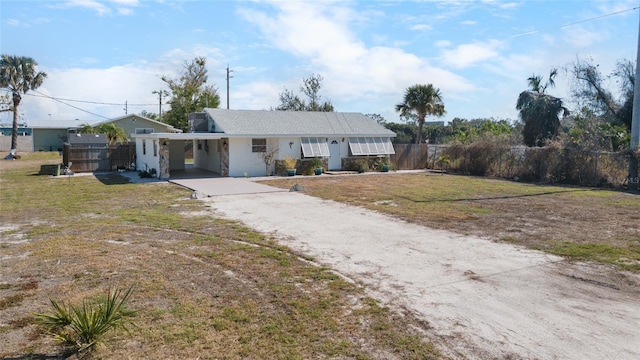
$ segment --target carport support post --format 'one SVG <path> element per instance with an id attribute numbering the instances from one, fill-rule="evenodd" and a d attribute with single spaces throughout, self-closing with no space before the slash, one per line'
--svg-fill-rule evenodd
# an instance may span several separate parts
<path id="1" fill-rule="evenodd" d="M 220 140 L 222 144 L 220 158 L 221 156 L 221 165 L 220 172 L 222 176 L 229 176 L 229 139 L 227 138 L 222 138 Z"/>
<path id="2" fill-rule="evenodd" d="M 159 139 L 160 146 L 159 153 L 160 158 L 159 165 L 159 179 L 169 179 L 170 175 L 170 171 L 169 158 L 170 155 L 169 150 L 169 143 L 170 143 L 168 139 Z"/>

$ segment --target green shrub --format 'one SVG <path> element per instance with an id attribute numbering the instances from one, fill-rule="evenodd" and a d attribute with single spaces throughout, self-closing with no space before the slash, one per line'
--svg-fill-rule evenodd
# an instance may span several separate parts
<path id="1" fill-rule="evenodd" d="M 360 173 L 363 173 L 369 171 L 370 167 L 369 160 L 371 159 L 365 158 L 347 158 L 346 161 L 344 168 L 349 171 L 356 171 Z"/>
<path id="2" fill-rule="evenodd" d="M 91 301 L 84 299 L 80 305 L 70 305 L 50 299 L 53 310 L 49 313 L 41 313 L 35 314 L 37 322 L 59 341 L 75 347 L 79 351 L 90 349 L 101 342 L 105 335 L 111 330 L 118 328 L 126 329 L 127 318 L 133 316 L 135 312 L 127 309 L 126 304 L 132 292 L 132 287 L 125 291 L 118 289 L 113 291 L 109 290 L 107 296 L 101 296 Z"/>

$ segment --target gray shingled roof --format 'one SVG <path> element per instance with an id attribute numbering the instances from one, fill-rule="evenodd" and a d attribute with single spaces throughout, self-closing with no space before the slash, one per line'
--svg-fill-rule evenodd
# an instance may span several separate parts
<path id="1" fill-rule="evenodd" d="M 259 110 L 234 110 L 206 108 L 205 110 L 214 121 L 216 127 L 215 131 L 231 135 L 292 136 L 364 136 L 395 137 L 395 133 L 387 129 L 368 117 L 360 113 L 322 112 L 277 111 Z"/>

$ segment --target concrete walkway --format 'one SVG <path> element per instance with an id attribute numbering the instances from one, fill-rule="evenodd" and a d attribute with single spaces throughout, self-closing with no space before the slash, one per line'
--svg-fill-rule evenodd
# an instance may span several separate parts
<path id="1" fill-rule="evenodd" d="M 220 177 L 210 178 L 171 179 L 169 182 L 182 186 L 209 197 L 214 196 L 230 195 L 249 194 L 280 192 L 287 192 L 288 190 L 261 184 L 242 178 Z"/>

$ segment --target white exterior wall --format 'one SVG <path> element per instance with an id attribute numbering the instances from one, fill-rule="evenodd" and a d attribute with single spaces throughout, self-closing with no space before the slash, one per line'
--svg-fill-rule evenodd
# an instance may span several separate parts
<path id="1" fill-rule="evenodd" d="M 231 138 L 229 141 L 229 176 L 234 177 L 242 177 L 246 175 L 252 177 L 270 175 L 274 169 L 273 164 L 268 175 L 264 161 L 260 155 L 262 153 L 252 153 L 252 138 Z M 279 145 L 277 139 L 271 139 L 267 138 L 267 149 L 268 151 Z M 275 155 L 274 160 L 279 159 L 278 155 Z M 283 148 L 279 146 L 280 152 L 281 152 Z M 287 143 L 287 150 L 288 148 L 288 141 Z"/>
<path id="2" fill-rule="evenodd" d="M 220 140 L 195 140 L 193 153 L 194 155 L 194 167 L 220 173 L 220 159 L 219 144 Z"/>
<path id="3" fill-rule="evenodd" d="M 259 156 L 259 153 L 252 153 L 252 138 L 231 138 L 229 141 L 229 176 L 234 177 L 243 177 L 245 173 L 249 176 L 264 176 L 266 171 L 264 163 Z"/>
<path id="4" fill-rule="evenodd" d="M 185 170 L 185 145 L 184 147 L 185 142 L 182 140 L 170 140 L 169 143 L 169 166 L 170 170 Z"/>
<path id="5" fill-rule="evenodd" d="M 278 160 L 282 160 L 286 157 L 289 157 L 293 159 L 301 159 L 301 138 L 279 138 L 278 141 L 279 153 L 276 159 Z"/>
<path id="6" fill-rule="evenodd" d="M 158 140 L 152 139 L 136 138 L 136 169 L 142 171 L 146 170 L 155 169 L 158 176 L 159 176 L 159 169 L 160 157 L 158 156 L 159 148 Z M 154 157 L 153 144 L 154 140 L 158 146 L 157 151 Z M 143 154 L 143 141 L 146 142 L 146 154 Z"/>
<path id="7" fill-rule="evenodd" d="M 210 147 L 211 145 L 210 153 L 214 154 L 212 159 L 210 163 L 211 167 L 211 171 L 213 171 L 219 173 L 221 172 L 221 152 L 222 148 L 221 144 L 222 140 L 210 140 Z"/>

